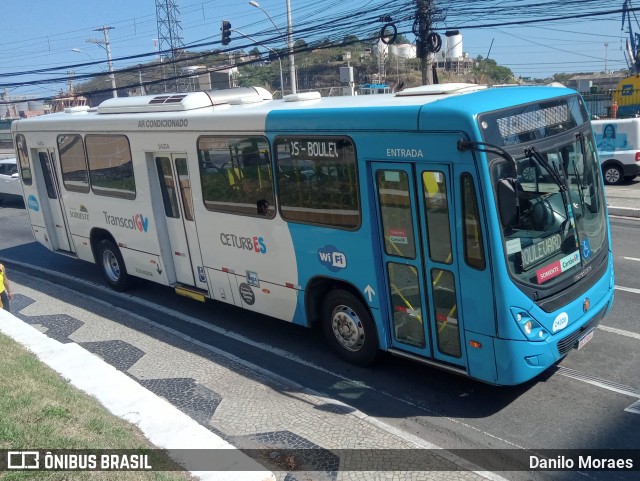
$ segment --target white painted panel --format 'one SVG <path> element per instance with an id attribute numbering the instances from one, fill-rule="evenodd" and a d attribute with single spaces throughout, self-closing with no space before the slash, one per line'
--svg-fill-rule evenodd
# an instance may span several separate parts
<path id="1" fill-rule="evenodd" d="M 168 284 L 165 273 L 165 269 L 159 256 L 121 247 L 120 250 L 124 260 L 126 269 L 129 275 L 145 279 L 165 285 Z"/>
<path id="2" fill-rule="evenodd" d="M 222 271 L 208 268 L 206 270 L 210 288 L 211 297 L 216 300 L 234 305 L 234 296 L 232 291 L 228 274 Z"/>
<path id="3" fill-rule="evenodd" d="M 234 294 L 240 307 L 271 316 L 290 322 L 293 320 L 297 304 L 297 300 L 298 290 L 260 280 L 251 275 L 254 285 L 249 285 L 249 276 L 237 274 L 234 277 L 236 285 Z"/>
<path id="4" fill-rule="evenodd" d="M 72 239 L 75 247 L 77 255 L 79 259 L 93 263 L 95 262 L 89 239 L 75 235 L 72 235 Z"/>

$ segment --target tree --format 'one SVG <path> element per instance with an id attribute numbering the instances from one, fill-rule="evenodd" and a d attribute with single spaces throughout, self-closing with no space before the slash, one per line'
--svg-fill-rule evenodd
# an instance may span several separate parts
<path id="1" fill-rule="evenodd" d="M 343 38 L 342 43 L 342 45 L 349 45 L 357 43 L 361 42 L 360 41 L 358 37 L 354 35 L 347 35 Z"/>
<path id="2" fill-rule="evenodd" d="M 479 77 L 479 81 L 482 83 L 496 83 L 501 84 L 507 82 L 511 78 L 513 78 L 513 73 L 510 68 L 499 66 L 495 60 L 489 58 L 485 59 L 480 55 L 476 59 L 477 65 L 474 69 L 474 74 Z"/>

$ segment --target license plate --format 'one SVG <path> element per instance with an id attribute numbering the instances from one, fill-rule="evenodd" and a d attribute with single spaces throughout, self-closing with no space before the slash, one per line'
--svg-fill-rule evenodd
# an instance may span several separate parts
<path id="1" fill-rule="evenodd" d="M 578 344 L 577 349 L 580 349 L 586 345 L 593 337 L 594 333 L 594 329 L 592 329 L 585 335 L 581 338 L 579 340 Z"/>

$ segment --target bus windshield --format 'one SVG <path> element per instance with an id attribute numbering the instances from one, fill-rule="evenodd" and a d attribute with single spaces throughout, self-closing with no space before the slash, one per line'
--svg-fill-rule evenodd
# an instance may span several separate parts
<path id="1" fill-rule="evenodd" d="M 502 233 L 509 271 L 514 279 L 535 289 L 558 287 L 581 272 L 607 249 L 605 206 L 594 142 L 589 124 L 579 121 L 587 118 L 578 110 L 578 116 L 567 107 L 562 115 L 563 127 L 536 124 L 535 128 L 543 132 L 538 135 L 526 135 L 512 145 L 507 138 L 502 144 L 512 155 L 515 164 L 503 158 L 497 158 L 490 164 L 491 176 L 496 194 L 497 210 L 501 213 Z M 504 216 L 505 202 L 514 203 L 508 216 Z M 501 194 L 507 182 L 512 197 Z"/>

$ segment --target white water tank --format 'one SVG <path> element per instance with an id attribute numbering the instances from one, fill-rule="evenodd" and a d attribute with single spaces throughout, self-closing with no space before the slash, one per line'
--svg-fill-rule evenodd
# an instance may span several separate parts
<path id="1" fill-rule="evenodd" d="M 380 40 L 374 44 L 373 53 L 376 55 L 386 55 L 388 51 L 389 46 Z"/>
<path id="2" fill-rule="evenodd" d="M 28 109 L 31 111 L 41 111 L 45 110 L 44 107 L 44 103 L 41 101 L 28 101 Z"/>
<path id="3" fill-rule="evenodd" d="M 463 57 L 462 36 L 458 30 L 452 30 L 445 33 L 446 38 L 445 49 L 445 58 L 450 59 L 455 59 Z"/>
<path id="4" fill-rule="evenodd" d="M 397 56 L 401 58 L 416 58 L 416 49 L 414 45 L 410 44 L 399 44 L 397 47 Z"/>

